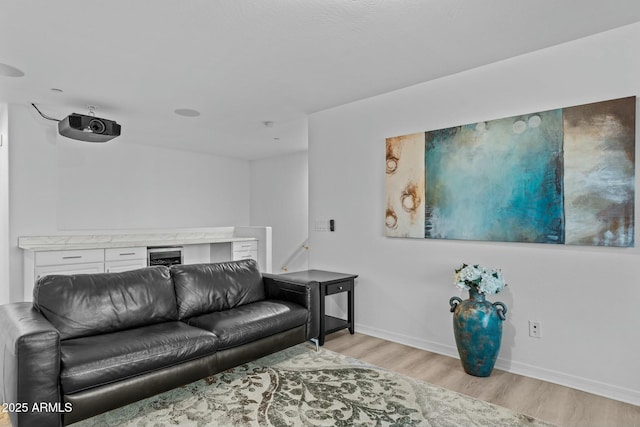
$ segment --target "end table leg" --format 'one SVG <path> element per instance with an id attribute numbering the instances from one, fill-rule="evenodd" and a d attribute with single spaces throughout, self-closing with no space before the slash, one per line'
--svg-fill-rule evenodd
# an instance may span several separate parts
<path id="1" fill-rule="evenodd" d="M 348 313 L 349 331 L 352 336 L 355 332 L 354 323 L 355 323 L 354 314 L 354 290 L 350 290 L 352 291 L 348 291 Z"/>

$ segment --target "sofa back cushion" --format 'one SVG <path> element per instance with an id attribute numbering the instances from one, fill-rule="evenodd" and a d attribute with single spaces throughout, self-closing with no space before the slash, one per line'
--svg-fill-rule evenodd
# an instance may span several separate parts
<path id="1" fill-rule="evenodd" d="M 257 264 L 254 260 L 236 261 L 211 264 L 175 265 L 170 268 L 174 283 L 177 301 L 179 320 L 207 313 L 225 310 L 265 299 L 264 285 Z"/>
<path id="2" fill-rule="evenodd" d="M 60 331 L 61 340 L 105 333 L 168 321 L 177 320 L 177 308 L 174 289 L 169 269 L 163 266 L 159 266 L 118 273 L 83 274 L 71 275 L 51 275 L 42 277 L 35 285 L 33 305 Z"/>

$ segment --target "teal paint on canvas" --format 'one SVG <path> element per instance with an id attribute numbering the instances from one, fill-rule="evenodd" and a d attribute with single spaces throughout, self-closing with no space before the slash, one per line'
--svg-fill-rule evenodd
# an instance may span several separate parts
<path id="1" fill-rule="evenodd" d="M 564 244 L 563 187 L 562 181 L 563 157 L 563 132 L 562 109 L 543 112 L 489 121 L 426 132 L 425 154 L 426 194 L 425 237 L 430 238 Z"/>

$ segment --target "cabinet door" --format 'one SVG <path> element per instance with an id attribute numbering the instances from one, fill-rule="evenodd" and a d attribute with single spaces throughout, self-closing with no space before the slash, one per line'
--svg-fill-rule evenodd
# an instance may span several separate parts
<path id="1" fill-rule="evenodd" d="M 78 264 L 62 265 L 40 266 L 35 268 L 35 281 L 46 275 L 55 274 L 68 274 L 66 275 L 76 274 L 104 273 L 104 263 L 100 262 L 98 263 L 90 263 Z"/>
<path id="2" fill-rule="evenodd" d="M 140 259 L 136 260 L 114 261 L 109 261 L 105 262 L 105 272 L 112 273 L 128 271 L 146 267 L 147 265 L 146 259 Z"/>

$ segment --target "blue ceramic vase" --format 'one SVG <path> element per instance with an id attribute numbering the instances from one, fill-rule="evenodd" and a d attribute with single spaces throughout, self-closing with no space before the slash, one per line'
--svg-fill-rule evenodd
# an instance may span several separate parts
<path id="1" fill-rule="evenodd" d="M 469 289 L 469 299 L 464 301 L 457 297 L 451 297 L 450 302 L 456 343 L 462 364 L 466 373 L 474 376 L 483 377 L 489 376 L 493 369 L 500 349 L 502 334 L 502 324 L 505 319 L 507 308 L 504 303 L 500 302 L 491 303 L 485 299 L 485 295 L 473 289 Z"/>

